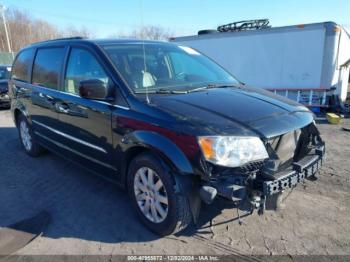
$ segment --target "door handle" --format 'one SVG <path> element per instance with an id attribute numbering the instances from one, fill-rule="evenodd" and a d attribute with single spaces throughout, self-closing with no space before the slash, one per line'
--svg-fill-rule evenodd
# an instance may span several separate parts
<path id="1" fill-rule="evenodd" d="M 52 102 L 54 99 L 54 98 L 48 95 L 45 95 L 46 99 L 48 102 Z"/>
<path id="2" fill-rule="evenodd" d="M 56 108 L 58 112 L 64 113 L 68 114 L 69 112 L 69 108 L 68 104 L 64 103 L 56 103 Z"/>
<path id="3" fill-rule="evenodd" d="M 38 96 L 44 99 L 48 102 L 51 102 L 55 99 L 51 96 L 46 94 L 44 94 L 40 92 L 39 91 Z"/>
<path id="4" fill-rule="evenodd" d="M 14 85 L 14 89 L 17 94 L 24 94 L 28 89 L 24 87 L 19 87 L 21 86 Z"/>

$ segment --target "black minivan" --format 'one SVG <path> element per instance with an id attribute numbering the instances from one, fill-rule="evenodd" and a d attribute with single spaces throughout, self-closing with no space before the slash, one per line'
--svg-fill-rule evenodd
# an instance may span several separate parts
<path id="1" fill-rule="evenodd" d="M 129 193 L 132 204 L 141 221 L 156 234 L 165 235 L 180 231 L 197 219 L 202 201 L 209 204 L 218 196 L 228 199 L 236 204 L 249 203 L 252 210 L 264 211 L 266 201 L 301 182 L 306 178 L 314 177 L 322 163 L 325 151 L 325 146 L 316 127 L 313 114 L 305 107 L 292 101 L 263 90 L 246 86 L 204 55 L 189 47 L 163 42 L 135 40 L 88 40 L 80 38 L 69 38 L 36 43 L 21 50 L 14 61 L 10 84 L 11 108 L 24 151 L 35 158 L 46 148 L 126 188 Z"/>

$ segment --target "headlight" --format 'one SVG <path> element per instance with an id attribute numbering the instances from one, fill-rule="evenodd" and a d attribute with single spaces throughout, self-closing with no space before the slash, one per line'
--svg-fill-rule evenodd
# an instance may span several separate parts
<path id="1" fill-rule="evenodd" d="M 249 162 L 261 160 L 265 159 L 269 157 L 265 147 L 260 138 L 256 137 L 248 137 L 226 136 L 201 136 L 203 137 L 198 137 L 198 141 L 205 159 L 208 161 L 218 165 L 230 167 L 237 167 Z"/>

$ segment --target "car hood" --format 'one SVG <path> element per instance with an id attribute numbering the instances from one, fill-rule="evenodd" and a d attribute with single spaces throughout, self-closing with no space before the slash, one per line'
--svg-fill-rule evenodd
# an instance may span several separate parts
<path id="1" fill-rule="evenodd" d="M 305 126 L 313 121 L 313 113 L 302 105 L 280 96 L 274 94 L 265 90 L 245 87 L 243 88 L 214 88 L 196 92 L 184 94 L 164 95 L 156 95 L 152 97 L 152 105 L 170 114 L 184 124 L 184 129 L 191 127 L 192 131 L 199 135 L 257 135 L 263 138 L 268 138 L 283 134 Z"/>

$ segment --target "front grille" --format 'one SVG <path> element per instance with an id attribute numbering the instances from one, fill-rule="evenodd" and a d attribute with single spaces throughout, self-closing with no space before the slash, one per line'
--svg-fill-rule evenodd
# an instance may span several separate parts
<path id="1" fill-rule="evenodd" d="M 277 164 L 278 170 L 282 170 L 293 162 L 298 161 L 307 155 L 310 151 L 313 141 L 319 137 L 319 133 L 313 123 L 312 123 L 302 128 L 294 130 L 294 131 L 278 136 L 268 140 L 268 144 L 275 154 L 275 158 L 273 160 L 277 160 Z"/>
<path id="2" fill-rule="evenodd" d="M 276 148 L 276 152 L 281 162 L 281 165 L 293 159 L 296 149 L 297 148 L 301 132 L 301 131 L 302 130 L 298 129 L 281 136 L 279 144 L 277 150 Z"/>
<path id="3" fill-rule="evenodd" d="M 298 146 L 300 137 L 302 132 L 300 128 L 291 132 L 273 138 L 268 141 L 268 142 L 278 158 L 279 164 L 279 166 L 283 166 L 290 163 L 293 159 L 295 155 L 296 150 Z"/>

